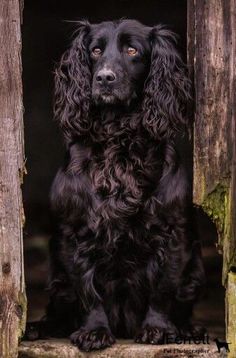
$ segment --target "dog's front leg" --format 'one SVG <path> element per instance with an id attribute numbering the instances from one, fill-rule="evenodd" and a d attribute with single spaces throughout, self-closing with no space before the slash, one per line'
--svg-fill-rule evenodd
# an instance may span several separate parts
<path id="1" fill-rule="evenodd" d="M 156 344 L 171 343 L 175 338 L 177 334 L 177 329 L 170 319 L 170 302 L 169 297 L 165 297 L 163 296 L 161 301 L 156 297 L 152 297 L 151 301 L 140 331 L 135 339 L 135 343 Z"/>
<path id="2" fill-rule="evenodd" d="M 103 308 L 102 304 L 98 304 L 93 308 L 85 315 L 84 322 L 80 329 L 71 334 L 70 338 L 72 343 L 76 345 L 80 349 L 83 351 L 88 351 L 100 349 L 103 349 L 110 346 L 115 343 L 115 339 L 111 332 L 106 314 Z"/>
<path id="3" fill-rule="evenodd" d="M 139 343 L 154 344 L 162 344 L 168 341 L 169 342 L 174 340 L 178 333 L 177 329 L 171 318 L 171 312 L 176 290 L 176 286 L 179 279 L 179 274 L 176 269 L 179 259 L 175 252 L 175 260 L 172 254 L 172 260 L 166 259 L 167 263 L 165 266 L 160 267 L 160 262 L 156 256 L 149 260 L 149 263 L 147 269 L 147 278 L 149 282 L 149 303 L 141 329 L 135 338 L 135 342 Z"/>

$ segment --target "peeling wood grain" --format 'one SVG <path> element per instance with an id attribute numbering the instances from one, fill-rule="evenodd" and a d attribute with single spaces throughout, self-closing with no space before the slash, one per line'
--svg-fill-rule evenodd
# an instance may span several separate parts
<path id="1" fill-rule="evenodd" d="M 236 333 L 235 329 L 236 315 L 236 273 L 232 272 L 229 272 L 228 277 L 228 281 L 227 298 L 226 302 L 227 306 L 227 311 L 226 309 L 227 315 L 226 319 L 227 321 L 228 331 L 227 340 L 230 344 L 230 353 L 227 358 L 235 358 L 236 346 Z"/>
<path id="2" fill-rule="evenodd" d="M 194 167 L 194 202 L 203 207 L 216 224 L 219 236 L 219 247 L 224 255 L 223 279 L 226 280 L 229 267 L 236 264 L 236 250 L 235 237 L 233 237 L 233 204 L 232 196 L 235 189 L 233 182 L 233 177 L 235 170 L 235 108 L 236 104 L 235 93 L 235 45 L 236 39 L 235 0 L 226 1 L 220 0 L 214 0 L 210 2 L 200 0 L 194 2 L 194 14 L 195 36 L 192 42 L 195 49 L 194 62 L 195 94 L 195 104 Z"/>
<path id="3" fill-rule="evenodd" d="M 19 4 L 20 14 L 20 23 L 23 24 L 23 16 L 24 4 L 24 0 L 19 0 Z"/>
<path id="4" fill-rule="evenodd" d="M 26 308 L 26 303 L 24 282 L 22 230 L 24 213 L 22 204 L 21 179 L 19 173 L 24 169 L 23 116 L 21 65 L 21 39 L 20 16 L 20 5 L 19 0 L 0 0 L 0 46 L 1 50 L 0 63 L 0 269 L 0 358 L 17 357 L 18 345 L 18 340 L 24 327 Z"/>
<path id="5" fill-rule="evenodd" d="M 192 358 L 196 357 L 201 358 L 226 358 L 225 353 L 219 354 L 215 344 L 204 345 L 204 344 L 197 345 L 191 344 L 179 345 L 181 344 L 158 345 L 136 344 L 131 341 L 125 340 L 120 340 L 113 346 L 104 350 L 93 351 L 89 353 L 80 352 L 77 347 L 72 345 L 68 340 L 56 339 L 52 339 L 48 340 L 41 340 L 33 342 L 22 342 L 19 352 L 19 358 L 83 358 L 87 357 L 92 358 Z"/>
<path id="6" fill-rule="evenodd" d="M 193 197 L 196 204 L 201 205 L 206 212 L 216 224 L 219 237 L 218 248 L 223 254 L 223 282 L 227 289 L 226 300 L 227 336 L 232 345 L 229 357 L 236 357 L 236 322 L 235 318 L 236 304 L 235 291 L 233 287 L 232 274 L 236 269 L 236 111 L 236 0 L 214 0 L 210 1 L 202 0 L 191 0 L 188 4 L 191 9 L 189 9 L 189 20 L 194 33 L 189 36 L 190 48 L 194 48 L 194 56 L 190 56 L 190 65 L 194 67 L 195 107 L 194 148 L 194 185 Z"/>

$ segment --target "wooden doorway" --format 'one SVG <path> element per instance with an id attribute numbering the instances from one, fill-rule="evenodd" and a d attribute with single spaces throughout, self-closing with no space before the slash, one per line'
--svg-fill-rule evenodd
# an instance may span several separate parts
<path id="1" fill-rule="evenodd" d="M 236 357 L 236 240 L 236 184 L 235 180 L 236 174 L 236 117 L 235 113 L 236 103 L 236 84 L 235 80 L 236 68 L 235 62 L 236 54 L 236 4 L 235 0 L 227 1 L 206 1 L 202 0 L 196 1 L 190 0 L 188 4 L 188 35 L 189 63 L 193 72 L 195 97 L 194 101 L 195 105 L 194 115 L 195 119 L 194 130 L 194 174 L 193 197 L 195 203 L 201 206 L 206 213 L 211 217 L 216 226 L 218 234 L 218 250 L 223 256 L 222 284 L 226 287 L 226 311 L 227 341 L 231 343 L 229 357 Z"/>
<path id="2" fill-rule="evenodd" d="M 231 0 L 227 3 L 217 0 L 207 2 L 202 0 L 196 1 L 187 1 L 188 10 L 188 60 L 194 78 L 195 98 L 194 163 L 194 202 L 202 207 L 215 223 L 218 231 L 219 239 L 218 249 L 223 255 L 223 283 L 227 289 L 226 302 L 227 339 L 231 344 L 230 348 L 232 357 L 236 356 L 235 338 L 236 306 L 236 269 L 235 206 L 236 200 L 235 177 L 235 145 L 235 69 L 236 28 L 235 11 L 235 0 Z M 19 0 L 2 0 L 0 7 L 0 43 L 3 50 L 0 62 L 0 76 L 2 89 L 0 93 L 0 118 L 2 124 L 0 128 L 0 207 L 1 211 L 0 236 L 1 253 L 0 260 L 0 319 L 1 323 L 0 330 L 0 356 L 7 357 L 17 356 L 18 338 L 24 328 L 26 310 L 24 282 L 22 230 L 24 219 L 21 197 L 21 184 L 24 171 L 23 130 L 22 82 L 21 75 L 21 31 L 20 27 L 22 4 Z M 164 3 L 160 1 L 160 6 L 165 7 Z"/>

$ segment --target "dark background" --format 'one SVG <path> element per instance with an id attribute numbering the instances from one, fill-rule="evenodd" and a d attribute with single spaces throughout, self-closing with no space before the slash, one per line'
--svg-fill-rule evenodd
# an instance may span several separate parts
<path id="1" fill-rule="evenodd" d="M 30 0 L 25 0 L 23 34 L 23 66 L 25 117 L 25 139 L 28 175 L 25 179 L 24 194 L 27 217 L 27 230 L 30 234 L 48 230 L 48 214 L 47 210 L 48 204 L 48 193 L 53 177 L 63 158 L 63 150 L 62 143 L 57 126 L 52 119 L 53 70 L 56 63 L 71 41 L 72 34 L 76 27 L 76 24 L 66 22 L 85 18 L 92 22 L 97 22 L 125 17 L 137 19 L 148 25 L 154 25 L 158 23 L 166 24 L 180 35 L 179 42 L 179 47 L 185 57 L 186 50 L 186 1 L 166 1 L 150 0 L 146 1 L 134 0 L 83 1 L 79 0 L 75 1 L 42 0 L 38 1 Z"/>
<path id="2" fill-rule="evenodd" d="M 61 55 L 70 44 L 73 32 L 76 28 L 76 24 L 69 22 L 87 18 L 90 22 L 97 22 L 122 18 L 134 18 L 148 25 L 165 24 L 179 35 L 179 49 L 186 61 L 187 9 L 187 0 L 108 0 L 94 1 L 68 0 L 64 1 L 56 0 L 25 0 L 23 30 L 23 74 L 25 115 L 24 119 L 25 131 L 25 146 L 28 174 L 25 178 L 23 192 L 25 213 L 27 219 L 25 229 L 25 260 L 26 278 L 29 307 L 29 319 L 39 319 L 43 312 L 43 308 L 47 301 L 47 294 L 45 290 L 48 270 L 48 256 L 47 245 L 50 234 L 50 219 L 48 195 L 53 178 L 58 168 L 62 162 L 64 153 L 63 142 L 56 124 L 53 120 L 52 107 L 53 81 L 53 70 Z M 216 235 L 214 227 L 205 216 L 198 213 L 199 232 L 202 238 L 204 249 L 203 249 L 208 279 L 208 288 L 206 296 L 198 306 L 195 315 L 200 319 L 219 337 L 224 335 L 224 291 L 221 286 L 221 257 L 217 254 L 215 249 Z M 192 143 L 186 141 L 181 141 L 180 146 L 187 169 L 191 178 L 192 168 Z"/>

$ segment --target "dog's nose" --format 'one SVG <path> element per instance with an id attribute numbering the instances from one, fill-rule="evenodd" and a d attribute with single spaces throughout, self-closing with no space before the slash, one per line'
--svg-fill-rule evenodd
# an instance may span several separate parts
<path id="1" fill-rule="evenodd" d="M 115 81 L 116 77 L 113 71 L 105 69 L 103 69 L 99 71 L 96 76 L 96 81 L 101 84 L 110 83 Z"/>

